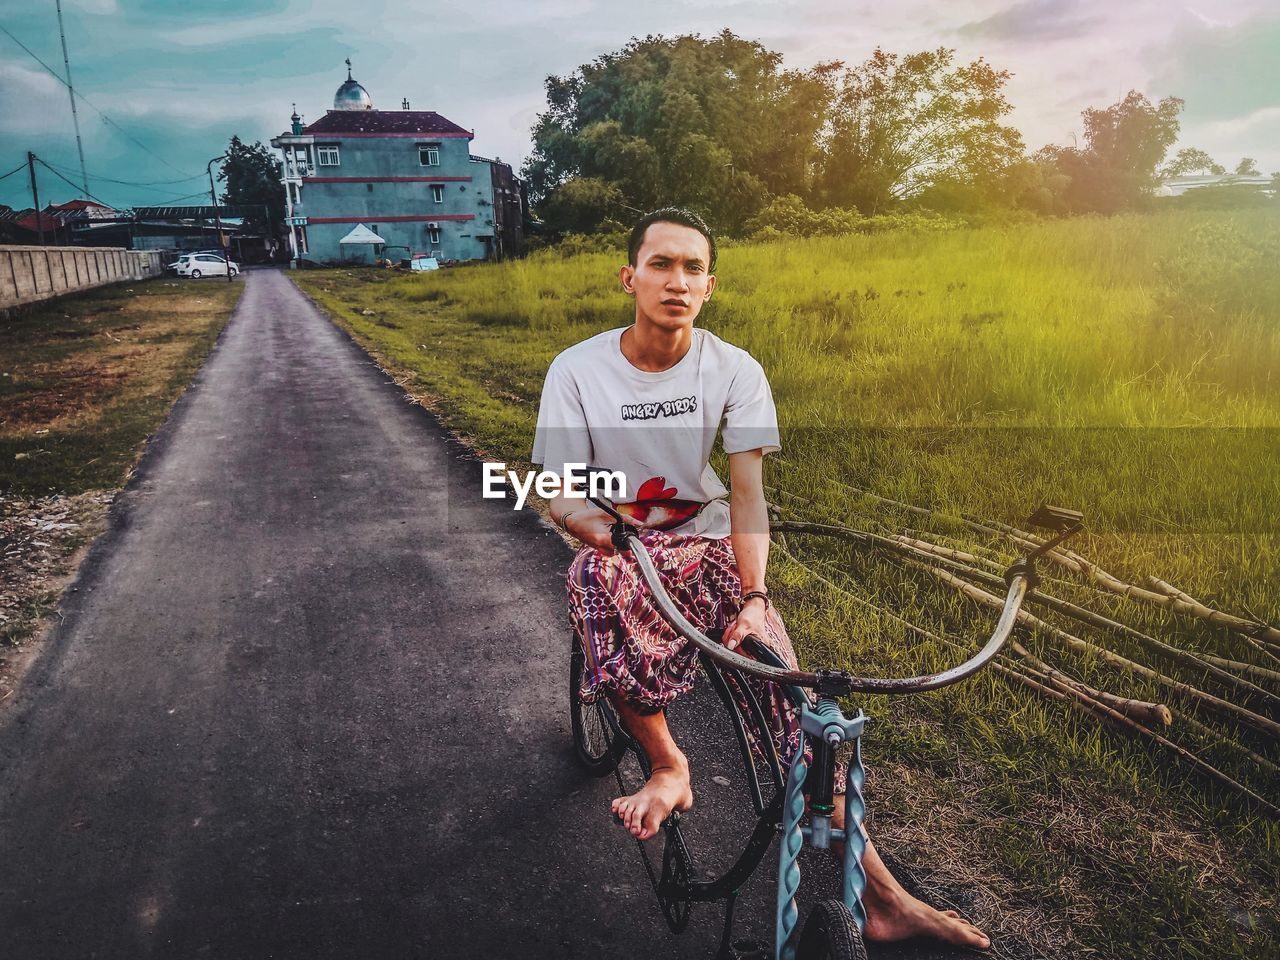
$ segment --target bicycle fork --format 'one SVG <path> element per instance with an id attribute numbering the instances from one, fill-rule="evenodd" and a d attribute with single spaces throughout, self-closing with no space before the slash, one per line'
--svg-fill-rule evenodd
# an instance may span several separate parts
<path id="1" fill-rule="evenodd" d="M 801 877 L 798 858 L 806 838 L 814 848 L 828 849 L 832 841 L 844 841 L 842 898 L 862 932 L 867 920 L 862 902 L 867 882 L 861 859 L 867 847 L 862 825 L 866 815 L 862 791 L 865 780 L 860 754 L 860 736 L 867 720 L 860 710 L 854 718 L 845 717 L 833 697 L 822 695 L 815 706 L 802 705 L 799 744 L 788 774 L 784 799 L 777 898 L 775 960 L 795 960 L 794 934 L 799 921 L 796 897 Z M 841 744 L 853 743 L 845 799 L 845 830 L 833 828 L 835 751 Z M 810 823 L 801 825 L 806 806 L 805 783 L 812 783 L 809 801 Z M 805 747 L 812 741 L 812 765 L 805 759 Z"/>

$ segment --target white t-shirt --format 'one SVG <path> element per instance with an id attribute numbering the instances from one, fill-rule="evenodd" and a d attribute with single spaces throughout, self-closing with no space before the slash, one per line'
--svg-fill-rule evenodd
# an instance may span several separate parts
<path id="1" fill-rule="evenodd" d="M 745 351 L 700 328 L 693 328 L 690 350 L 675 366 L 660 372 L 645 372 L 630 364 L 620 349 L 624 327 L 599 334 L 565 350 L 550 364 L 544 384 L 531 460 L 563 476 L 566 464 L 584 464 L 624 473 L 627 496 L 616 499 L 620 510 L 644 525 L 709 538 L 726 538 L 731 533 L 727 491 L 708 462 L 718 432 L 723 422 L 723 448 L 729 454 L 762 448 L 765 453 L 780 450 L 776 412 L 767 379 L 759 363 Z"/>

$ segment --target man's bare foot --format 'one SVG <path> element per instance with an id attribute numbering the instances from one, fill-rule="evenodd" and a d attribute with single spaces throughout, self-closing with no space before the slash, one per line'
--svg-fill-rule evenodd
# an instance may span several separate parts
<path id="1" fill-rule="evenodd" d="M 866 937 L 868 941 L 886 942 L 906 939 L 915 936 L 930 936 L 954 944 L 985 950 L 990 948 L 990 940 L 979 928 L 965 920 L 954 910 L 939 911 L 902 890 L 886 893 L 874 892 L 869 885 L 864 902 L 867 915 Z"/>
<path id="2" fill-rule="evenodd" d="M 863 828 L 866 845 L 862 860 L 867 882 L 863 903 L 867 916 L 865 935 L 868 941 L 889 942 L 919 936 L 934 937 L 950 943 L 983 950 L 990 949 L 990 939 L 977 927 L 967 921 L 955 910 L 939 911 L 909 894 L 893 876 Z M 844 794 L 836 794 L 833 826 L 844 830 Z M 831 848 L 838 860 L 843 861 L 844 843 L 836 840 Z"/>
<path id="3" fill-rule="evenodd" d="M 654 767 L 650 777 L 644 787 L 634 794 L 617 798 L 612 803 L 612 809 L 633 836 L 641 840 L 646 840 L 656 835 L 662 823 L 674 810 L 683 812 L 690 809 L 693 804 L 688 763 L 682 755 L 669 764 Z"/>

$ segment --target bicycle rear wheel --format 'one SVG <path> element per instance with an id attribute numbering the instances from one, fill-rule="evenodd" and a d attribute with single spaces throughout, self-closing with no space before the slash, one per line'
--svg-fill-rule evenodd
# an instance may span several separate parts
<path id="1" fill-rule="evenodd" d="M 586 771 L 595 776 L 604 776 L 612 773 L 627 747 L 627 739 L 621 728 L 616 713 L 606 697 L 602 696 L 590 704 L 582 704 L 579 692 L 585 661 L 584 654 L 575 642 L 570 656 L 569 689 L 571 725 L 577 759 Z"/>

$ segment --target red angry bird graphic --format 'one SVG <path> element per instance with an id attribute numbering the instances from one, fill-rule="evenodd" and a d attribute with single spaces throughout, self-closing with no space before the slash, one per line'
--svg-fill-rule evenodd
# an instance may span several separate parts
<path id="1" fill-rule="evenodd" d="M 669 530 L 682 524 L 698 513 L 703 506 L 702 502 L 675 498 L 679 491 L 674 487 L 666 487 L 665 477 L 652 477 L 639 486 L 635 502 L 616 504 L 618 512 L 636 521 L 643 527 L 664 530 Z"/>

